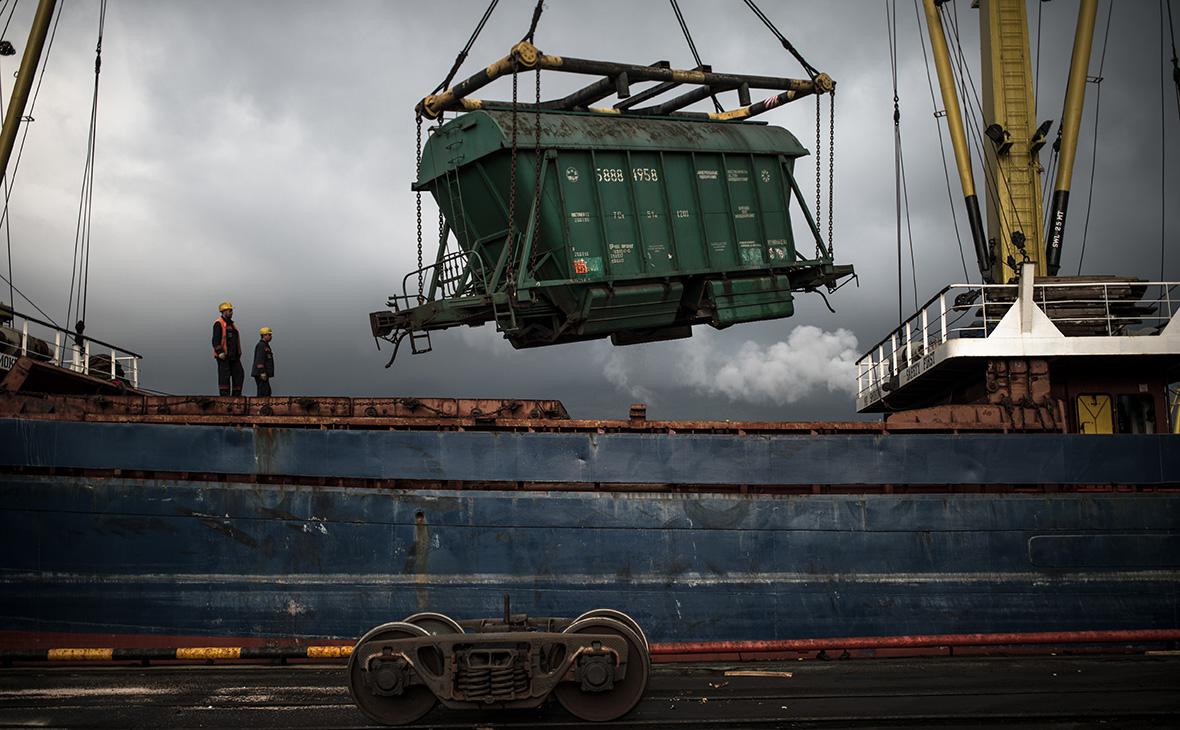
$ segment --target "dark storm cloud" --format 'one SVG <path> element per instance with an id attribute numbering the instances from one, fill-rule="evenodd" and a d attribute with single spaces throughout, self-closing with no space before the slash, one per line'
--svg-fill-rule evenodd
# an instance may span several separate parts
<path id="1" fill-rule="evenodd" d="M 651 400 L 653 418 L 843 418 L 852 416 L 851 397 L 812 377 L 801 398 L 795 382 L 757 383 L 757 368 L 738 368 L 753 355 L 784 358 L 788 371 L 802 370 L 776 342 L 811 343 L 841 368 L 840 328 L 854 334 L 863 351 L 890 329 L 897 309 L 891 88 L 883 2 L 763 2 L 764 9 L 812 63 L 838 80 L 835 244 L 839 260 L 855 264 L 862 278 L 833 297 L 834 315 L 814 296 L 800 297 L 794 319 L 736 327 L 688 342 L 618 349 L 600 342 L 516 352 L 486 328 L 436 334 L 431 355 L 403 358 L 388 372 L 368 333 L 367 317 L 415 264 L 412 105 L 440 81 L 483 10 L 484 2 L 378 3 L 224 2 L 201 3 L 112 2 L 108 13 L 100 112 L 88 331 L 144 353 L 146 384 L 170 392 L 212 392 L 213 369 L 206 342 L 217 301 L 233 299 L 243 328 L 274 327 L 279 393 L 560 397 L 577 416 L 621 416 L 637 393 Z M 1117 4 L 1104 75 L 1098 164 L 1084 270 L 1158 277 L 1160 199 L 1160 28 L 1155 3 Z M 67 3 L 12 202 L 16 282 L 54 316 L 64 318 L 90 96 L 97 3 Z M 912 3 L 898 3 L 902 119 L 920 300 L 962 275 Z M 538 29 L 537 46 L 564 55 L 694 65 L 666 2 L 550 2 Z M 741 3 L 681 2 L 704 60 L 722 70 L 801 76 L 801 70 Z M 1061 0 L 1029 8 L 1043 13 L 1039 118 L 1058 118 L 1077 4 Z M 527 27 L 532 2 L 501 3 L 460 75 L 502 55 Z M 1063 272 L 1076 271 L 1090 173 L 1093 85 L 1077 167 Z M 814 105 L 807 100 L 766 115 L 814 147 Z M 964 49 L 970 59 L 979 55 L 975 12 L 959 0 Z M 1174 112 L 1169 119 L 1169 189 L 1176 190 L 1180 137 Z M 545 78 L 544 97 L 558 95 L 577 85 L 577 79 Z M 10 36 L 20 48 L 31 8 L 20 8 Z M 800 161 L 800 180 L 809 195 L 814 169 L 810 158 Z M 791 338 L 796 326 L 815 326 L 832 337 Z M 491 99 L 511 96 L 506 79 L 480 95 Z M 903 297 L 908 311 L 915 301 L 907 262 Z M 0 78 L 11 78 L 13 60 L 5 59 Z M 425 201 L 427 232 L 437 212 Z M 703 356 L 711 382 L 694 367 Z M 1180 254 L 1172 256 L 1168 273 L 1175 277 Z"/>

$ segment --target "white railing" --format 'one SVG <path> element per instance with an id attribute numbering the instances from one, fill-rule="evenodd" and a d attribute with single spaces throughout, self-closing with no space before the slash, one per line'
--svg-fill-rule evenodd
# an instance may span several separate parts
<path id="1" fill-rule="evenodd" d="M 1019 284 L 952 284 L 943 289 L 857 361 L 857 391 L 859 400 L 876 400 L 882 391 L 882 386 L 950 340 L 962 338 L 987 338 L 1017 300 Z M 1038 282 L 1033 285 L 1033 302 L 1066 336 L 1149 336 L 1159 334 L 1180 309 L 1180 282 L 1111 281 L 1101 282 Z"/>
<path id="2" fill-rule="evenodd" d="M 74 332 L 3 307 L 0 311 L 0 370 L 8 371 L 20 357 L 28 357 L 76 372 L 99 378 L 122 381 L 134 388 L 139 388 L 141 355 L 106 342 L 85 336 L 79 336 Z"/>

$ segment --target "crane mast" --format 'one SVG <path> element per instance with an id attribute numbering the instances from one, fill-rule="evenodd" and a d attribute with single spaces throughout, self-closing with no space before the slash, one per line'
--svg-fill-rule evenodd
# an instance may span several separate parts
<path id="1" fill-rule="evenodd" d="M 1038 243 L 1042 241 L 1041 168 L 1033 147 L 1037 121 L 1026 6 L 1026 0 L 982 0 L 980 7 L 982 109 L 985 139 L 982 143 L 987 173 L 992 189 L 986 200 L 988 230 L 994 243 L 991 265 L 993 282 L 1004 283 L 1017 277 L 1021 262 L 1035 263 L 1038 277 L 1046 274 L 1045 262 Z"/>
<path id="2" fill-rule="evenodd" d="M 1045 231 L 1039 151 L 1046 141 L 1047 125 L 1038 127 L 1029 41 L 1026 0 L 979 0 L 981 45 L 983 133 L 987 226 L 985 233 L 979 211 L 970 149 L 959 106 L 956 80 L 939 8 L 949 0 L 923 0 L 934 57 L 979 267 L 985 281 L 1008 284 L 1018 278 L 1021 264 L 1034 263 L 1037 276 L 1057 274 L 1064 235 L 1067 205 L 1078 136 L 1098 0 L 1081 0 L 1061 127 L 1061 156 L 1054 188 L 1049 226 Z"/>

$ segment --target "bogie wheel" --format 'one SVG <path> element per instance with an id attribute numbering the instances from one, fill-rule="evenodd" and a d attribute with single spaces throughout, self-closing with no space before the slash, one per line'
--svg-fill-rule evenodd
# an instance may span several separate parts
<path id="1" fill-rule="evenodd" d="M 356 644 L 348 662 L 349 691 L 358 708 L 373 722 L 388 725 L 400 725 L 414 722 L 430 711 L 435 706 L 436 698 L 427 687 L 419 684 L 409 686 L 399 695 L 378 695 L 373 692 L 370 683 L 378 681 L 375 677 L 365 677 L 368 673 L 357 659 L 361 647 L 367 643 L 431 635 L 426 629 L 406 622 L 393 622 L 378 626 L 366 633 Z"/>
<path id="2" fill-rule="evenodd" d="M 572 634 L 613 634 L 623 637 L 628 645 L 628 658 L 625 678 L 614 683 L 612 689 L 596 692 L 583 691 L 578 682 L 561 682 L 554 691 L 558 700 L 567 711 L 582 720 L 596 722 L 611 721 L 623 716 L 636 706 L 644 694 L 650 671 L 650 656 L 642 638 L 629 627 L 616 619 L 601 616 L 582 619 L 571 624 L 563 633 Z"/>
<path id="3" fill-rule="evenodd" d="M 650 646 L 645 634 L 637 622 L 629 615 L 615 609 L 603 608 L 598 608 L 584 613 L 576 618 L 573 623 L 589 618 L 595 618 L 602 617 L 614 619 L 622 623 L 633 631 L 642 641 L 644 649 L 650 653 Z"/>
<path id="4" fill-rule="evenodd" d="M 446 634 L 461 634 L 465 633 L 461 625 L 457 622 L 444 614 L 433 612 L 421 612 L 410 615 L 402 622 L 418 626 L 433 635 Z"/>

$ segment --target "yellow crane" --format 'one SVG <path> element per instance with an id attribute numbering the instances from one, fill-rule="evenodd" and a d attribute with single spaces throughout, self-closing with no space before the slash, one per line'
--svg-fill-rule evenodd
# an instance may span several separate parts
<path id="1" fill-rule="evenodd" d="M 1037 157 L 1046 140 L 1049 124 L 1037 125 L 1026 4 L 1025 0 L 979 0 L 982 59 L 982 98 L 984 134 L 991 144 L 983 144 L 986 175 L 995 188 L 986 197 L 987 229 L 983 223 L 952 62 L 939 7 L 948 0 L 923 0 L 929 33 L 977 260 L 985 281 L 1006 284 L 1018 278 L 1020 263 L 1035 263 L 1037 276 L 1055 276 L 1059 270 L 1071 181 L 1077 144 L 1097 10 L 1097 0 L 1081 0 L 1060 130 L 1060 160 L 1045 231 L 1041 191 L 1043 170 Z"/>

